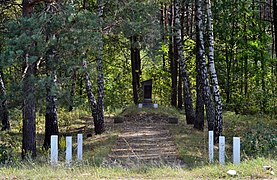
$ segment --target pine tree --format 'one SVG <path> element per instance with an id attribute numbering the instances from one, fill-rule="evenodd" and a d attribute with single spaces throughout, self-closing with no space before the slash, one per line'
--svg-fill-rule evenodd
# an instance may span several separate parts
<path id="1" fill-rule="evenodd" d="M 136 35 L 132 35 L 130 39 L 131 47 L 130 49 L 131 53 L 131 60 L 132 78 L 133 96 L 133 100 L 135 104 L 138 104 L 139 100 L 140 79 L 141 71 L 141 62 L 140 53 L 140 49 L 138 46 L 138 38 Z"/>
<path id="2" fill-rule="evenodd" d="M 97 0 L 97 4 L 98 8 L 97 12 L 99 20 L 99 27 L 100 39 L 98 47 L 97 62 L 98 80 L 97 78 L 98 87 L 98 91 L 97 110 L 97 122 L 95 125 L 95 132 L 96 134 L 100 134 L 104 132 L 105 131 L 104 124 L 104 80 L 103 53 L 103 48 L 104 44 L 103 39 L 103 34 L 102 30 L 103 22 L 103 18 L 104 2 L 101 0 Z"/>
<path id="3" fill-rule="evenodd" d="M 55 47 L 51 46 L 50 46 L 46 54 L 46 68 L 48 72 L 47 74 L 48 78 L 48 82 L 46 82 L 46 102 L 45 123 L 45 135 L 43 147 L 47 150 L 50 146 L 51 140 L 51 135 L 57 135 L 59 134 L 58 125 L 58 118 L 57 107 L 56 103 L 57 99 L 55 91 L 57 84 L 57 76 L 56 71 L 57 71 L 55 66 L 58 60 L 57 55 L 54 53 L 56 52 Z M 57 15 L 55 13 L 60 9 L 56 8 L 58 7 L 58 5 L 55 1 L 51 2 L 51 7 L 49 3 L 46 4 L 47 6 L 45 13 L 50 15 L 49 16 L 49 17 Z M 45 33 L 46 37 L 46 41 L 53 38 L 55 36 L 53 31 L 51 28 L 50 24 L 48 23 L 49 27 L 47 28 L 46 29 Z"/>
<path id="4" fill-rule="evenodd" d="M 36 104 L 35 87 L 34 80 L 37 60 L 32 60 L 36 57 L 31 54 L 30 52 L 25 52 L 24 58 L 23 81 L 23 128 L 22 151 L 22 156 L 24 159 L 26 155 L 30 153 L 33 158 L 36 157 Z M 23 0 L 22 5 L 23 11 L 23 16 L 26 18 L 30 18 L 32 15 L 34 6 L 34 2 L 33 2 L 29 0 Z M 28 36 L 31 36 L 30 32 L 27 31 Z M 26 29 L 27 29 L 32 27 L 26 27 Z M 35 46 L 34 42 L 33 44 L 33 48 Z"/>

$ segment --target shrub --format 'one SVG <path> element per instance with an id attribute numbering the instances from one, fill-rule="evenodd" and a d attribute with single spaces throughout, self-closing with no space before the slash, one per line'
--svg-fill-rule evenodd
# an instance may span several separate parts
<path id="1" fill-rule="evenodd" d="M 270 156 L 277 157 L 277 135 L 275 127 L 264 125 L 260 123 L 259 123 L 253 127 L 247 131 L 246 131 L 244 135 L 244 139 L 242 142 L 242 147 L 247 156 L 253 157 L 262 156 L 266 157 Z"/>
<path id="2" fill-rule="evenodd" d="M 6 143 L 3 143 L 1 140 L 0 142 L 0 164 L 7 164 L 13 162 L 15 158 L 14 153 L 12 146 Z"/>

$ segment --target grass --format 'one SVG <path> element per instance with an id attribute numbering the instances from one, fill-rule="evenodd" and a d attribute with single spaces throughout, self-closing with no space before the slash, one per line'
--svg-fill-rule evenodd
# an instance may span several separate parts
<path id="1" fill-rule="evenodd" d="M 62 164 L 56 167 L 52 167 L 48 165 L 34 164 L 30 163 L 26 164 L 21 163 L 19 166 L 11 168 L 12 167 L 6 167 L 2 168 L 0 178 L 3 179 L 7 178 L 8 179 L 126 179 L 195 179 L 234 179 L 232 178 L 241 179 L 253 179 L 276 178 L 276 176 L 270 175 L 271 171 L 267 171 L 263 169 L 263 165 L 271 165 L 275 170 L 277 167 L 277 161 L 261 158 L 251 160 L 242 162 L 241 164 L 236 166 L 231 164 L 228 164 L 224 166 L 214 164 L 212 165 L 207 165 L 191 169 L 183 168 L 175 168 L 163 166 L 158 168 L 148 167 L 140 167 L 128 169 L 125 169 L 121 167 L 104 167 L 91 165 L 87 162 L 83 162 L 82 164 L 76 164 L 70 167 Z M 231 169 L 235 170 L 237 171 L 237 175 L 233 177 L 229 176 L 226 172 Z"/>
<path id="2" fill-rule="evenodd" d="M 62 126 L 60 129 L 62 135 L 72 134 L 74 136 L 80 131 L 84 133 L 84 161 L 80 162 L 75 162 L 70 166 L 64 164 L 64 154 L 60 151 L 60 163 L 55 167 L 49 166 L 49 152 L 45 152 L 39 151 L 39 157 L 34 161 L 30 160 L 23 162 L 18 158 L 12 164 L 0 166 L 0 179 L 97 179 L 234 179 L 272 179 L 277 178 L 273 173 L 277 168 L 277 156 L 275 151 L 270 155 L 259 154 L 255 156 L 248 156 L 242 148 L 242 163 L 234 166 L 231 162 L 232 147 L 231 146 L 233 136 L 240 136 L 242 141 L 247 141 L 246 136 L 246 132 L 255 131 L 261 131 L 265 129 L 253 129 L 257 123 L 262 122 L 264 128 L 272 128 L 274 133 L 276 129 L 276 119 L 272 119 L 260 116 L 247 116 L 237 115 L 231 112 L 224 112 L 224 134 L 226 138 L 226 166 L 218 165 L 217 158 L 218 154 L 215 154 L 215 163 L 209 165 L 207 154 L 207 131 L 197 131 L 191 126 L 186 125 L 184 116 L 176 110 L 172 108 L 160 107 L 157 109 L 147 109 L 145 108 L 139 109 L 132 105 L 117 116 L 122 116 L 127 114 L 148 113 L 170 116 L 179 118 L 179 125 L 168 124 L 168 128 L 173 136 L 181 158 L 182 158 L 188 167 L 183 168 L 162 166 L 158 167 L 137 166 L 132 168 L 114 167 L 103 165 L 103 161 L 108 154 L 115 143 L 121 128 L 122 124 L 113 124 L 112 119 L 106 118 L 107 122 L 106 127 L 107 131 L 104 134 L 90 137 L 85 136 L 93 131 L 89 118 L 81 118 L 86 115 L 75 113 L 71 121 L 63 124 L 71 127 Z M 9 133 L 2 133 L 0 135 L 8 138 L 12 145 L 17 145 L 21 135 L 18 129 L 14 129 Z M 226 172 L 231 169 L 236 170 L 238 174 L 234 177 L 230 177 Z M 19 148 L 17 147 L 13 155 L 19 157 Z M 262 166 L 271 166 L 273 170 L 264 170 Z M 76 142 L 74 142 L 74 151 L 76 151 Z M 39 141 L 43 140 L 40 137 Z"/>
<path id="3" fill-rule="evenodd" d="M 129 106 L 121 111 L 122 112 L 117 112 L 119 113 L 115 116 L 122 116 L 132 114 L 132 115 L 149 113 L 160 115 L 164 115 L 170 117 L 176 117 L 182 120 L 184 120 L 184 116 L 181 114 L 180 113 L 177 109 L 163 106 L 159 106 L 157 109 L 149 108 L 142 108 L 140 109 L 136 107 L 138 106 L 132 105 L 134 106 Z"/>

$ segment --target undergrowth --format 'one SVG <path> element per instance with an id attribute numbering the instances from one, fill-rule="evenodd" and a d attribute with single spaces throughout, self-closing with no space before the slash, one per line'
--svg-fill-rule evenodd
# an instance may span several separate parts
<path id="1" fill-rule="evenodd" d="M 149 113 L 153 114 L 162 115 L 170 117 L 176 117 L 180 119 L 184 119 L 184 115 L 180 114 L 180 113 L 176 108 L 170 107 L 160 106 L 156 109 L 152 108 L 138 108 L 138 106 L 132 105 L 133 106 L 129 106 L 121 111 L 117 111 L 119 112 L 115 115 L 118 116 L 131 115 L 142 114 Z"/>
<path id="2" fill-rule="evenodd" d="M 226 139 L 226 165 L 222 166 L 218 165 L 218 146 L 215 144 L 215 164 L 208 164 L 207 139 L 208 131 L 197 131 L 191 126 L 186 125 L 184 115 L 179 113 L 178 110 L 161 106 L 157 109 L 151 109 L 145 108 L 139 109 L 135 106 L 131 106 L 119 112 L 115 116 L 134 115 L 144 113 L 163 115 L 170 117 L 176 117 L 180 120 L 178 125 L 168 124 L 168 127 L 175 141 L 180 157 L 186 164 L 186 168 L 170 167 L 165 166 L 157 167 L 150 167 L 144 166 L 129 168 L 104 166 L 103 162 L 115 144 L 122 125 L 113 124 L 112 118 L 106 118 L 106 130 L 105 134 L 89 137 L 85 135 L 93 132 L 92 118 L 83 118 L 90 114 L 82 110 L 69 113 L 65 111 L 60 111 L 59 117 L 61 121 L 59 125 L 60 129 L 61 137 L 69 134 L 73 135 L 74 152 L 73 163 L 69 166 L 64 163 L 64 137 L 60 141 L 60 148 L 63 149 L 59 153 L 59 164 L 55 167 L 49 166 L 49 151 L 43 151 L 41 147 L 43 139 L 43 115 L 39 116 L 38 127 L 38 158 L 35 160 L 28 159 L 23 162 L 20 157 L 21 139 L 21 127 L 19 121 L 12 118 L 12 128 L 10 132 L 0 132 L 0 179 L 6 178 L 11 179 L 15 178 L 20 179 L 114 179 L 118 178 L 167 179 L 203 179 L 225 179 L 231 178 L 226 172 L 231 169 L 238 171 L 235 178 L 240 179 L 271 178 L 275 178 L 274 172 L 277 168 L 276 139 L 276 119 L 259 116 L 244 116 L 229 112 L 224 112 L 224 129 L 223 133 Z M 242 144 L 241 149 L 242 162 L 239 166 L 232 165 L 232 137 L 239 136 Z M 76 134 L 80 131 L 84 133 L 84 157 L 82 162 L 76 162 Z M 262 166 L 271 166 L 271 171 L 264 170 Z M 11 116 L 18 118 L 19 114 L 17 115 Z"/>

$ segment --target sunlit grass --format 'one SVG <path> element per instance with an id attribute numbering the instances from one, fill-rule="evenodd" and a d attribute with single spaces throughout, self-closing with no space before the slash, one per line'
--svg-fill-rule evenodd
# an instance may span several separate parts
<path id="1" fill-rule="evenodd" d="M 153 113 L 151 114 L 165 115 L 169 117 L 176 117 L 180 119 L 184 119 L 184 116 L 175 108 L 171 107 L 159 106 L 157 109 L 153 108 L 138 108 L 138 106 L 132 105 L 133 106 L 129 106 L 121 111 L 121 113 L 119 110 L 117 116 L 122 116 L 128 114 L 132 114 L 134 115 L 140 113 L 140 114 Z"/>
<path id="2" fill-rule="evenodd" d="M 73 148 L 74 152 L 73 163 L 69 166 L 64 163 L 64 151 L 59 151 L 59 164 L 53 168 L 49 163 L 49 152 L 43 152 L 38 146 L 38 157 L 35 161 L 29 160 L 22 162 L 20 159 L 20 141 L 21 137 L 20 130 L 12 128 L 11 132 L 2 135 L 6 137 L 17 146 L 17 159 L 11 165 L 0 166 L 0 179 L 96 179 L 227 179 L 231 178 L 242 179 L 271 179 L 276 178 L 277 161 L 275 156 L 270 156 L 267 158 L 252 158 L 245 155 L 242 148 L 242 161 L 240 165 L 232 165 L 232 136 L 238 136 L 244 139 L 244 133 L 260 121 L 267 126 L 276 127 L 276 120 L 267 117 L 257 116 L 247 116 L 237 115 L 231 112 L 224 112 L 224 134 L 226 138 L 226 165 L 223 166 L 218 164 L 218 148 L 215 144 L 215 161 L 212 165 L 208 163 L 207 138 L 208 131 L 197 131 L 190 125 L 186 125 L 184 115 L 179 113 L 176 109 L 161 106 L 157 109 L 149 109 L 145 108 L 139 109 L 135 106 L 132 106 L 118 113 L 119 116 L 128 114 L 147 113 L 163 115 L 171 117 L 178 117 L 180 124 L 168 124 L 168 127 L 174 139 L 181 158 L 186 164 L 185 168 L 164 166 L 156 167 L 150 167 L 145 165 L 136 166 L 129 168 L 109 166 L 103 162 L 115 144 L 121 128 L 122 124 L 113 124 L 112 119 L 106 118 L 107 124 L 105 133 L 97 136 L 93 134 L 93 127 L 91 123 L 92 119 L 83 118 L 86 113 L 71 113 L 72 117 L 68 117 L 64 111 L 58 116 L 71 122 L 60 124 L 61 136 L 69 135 L 73 135 Z M 76 134 L 81 131 L 84 135 L 84 147 L 83 162 L 76 162 Z M 230 177 L 226 172 L 231 169 L 236 170 L 238 174 L 234 177 Z M 262 166 L 271 166 L 273 170 L 264 170 Z M 37 140 L 42 141 L 43 135 Z M 86 136 L 91 133 L 93 136 Z M 66 128 L 66 124 L 71 126 Z M 77 129 L 84 126 L 86 128 Z"/>
<path id="3" fill-rule="evenodd" d="M 7 167 L 1 168 L 1 173 L 0 178 L 2 179 L 6 178 L 13 179 L 123 179 L 125 178 L 130 179 L 134 178 L 139 179 L 194 179 L 198 178 L 203 179 L 229 179 L 233 178 L 226 172 L 231 169 L 237 171 L 236 179 L 254 179 L 277 178 L 273 174 L 271 170 L 264 170 L 262 166 L 269 165 L 276 170 L 277 166 L 276 161 L 262 158 L 259 158 L 243 162 L 239 165 L 228 164 L 224 166 L 216 164 L 201 166 L 193 169 L 181 168 L 174 168 L 165 166 L 159 167 L 139 167 L 127 169 L 120 167 L 103 167 L 95 166 L 86 162 L 75 164 L 71 166 L 67 166 L 63 164 L 53 167 L 47 165 L 22 163 L 15 167 Z"/>

